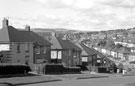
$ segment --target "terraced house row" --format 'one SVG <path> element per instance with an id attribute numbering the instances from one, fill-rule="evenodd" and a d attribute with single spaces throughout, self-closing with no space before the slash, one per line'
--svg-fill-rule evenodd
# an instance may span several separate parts
<path id="1" fill-rule="evenodd" d="M 135 51 L 134 53 L 135 48 L 133 47 L 129 47 L 123 46 L 123 45 L 119 43 L 115 43 L 112 41 L 108 40 L 105 45 L 94 46 L 94 47 L 97 51 L 101 52 L 106 55 L 110 57 L 114 57 L 112 58 L 116 59 L 120 61 L 124 61 L 131 62 L 135 61 Z"/>

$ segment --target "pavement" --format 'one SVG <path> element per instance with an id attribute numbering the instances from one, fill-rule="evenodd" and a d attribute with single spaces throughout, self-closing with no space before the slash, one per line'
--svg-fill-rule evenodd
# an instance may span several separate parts
<path id="1" fill-rule="evenodd" d="M 33 75 L 21 76 L 23 75 L 19 76 L 15 76 L 5 77 L 0 78 L 0 86 L 13 86 L 24 85 L 33 84 L 42 83 L 53 82 L 57 81 L 72 80 L 82 79 L 95 78 L 105 78 L 109 77 L 105 74 L 95 74 L 97 73 L 93 74 L 88 72 L 89 73 L 75 74 L 68 74 L 54 75 Z M 2 85 L 5 84 L 7 85 Z"/>
<path id="2" fill-rule="evenodd" d="M 96 73 L 84 72 L 86 73 L 78 74 L 68 74 L 54 75 L 42 75 L 45 76 L 50 76 L 58 79 L 65 80 L 71 80 L 84 79 L 97 78 L 108 78 L 109 76 L 108 75 L 110 74 L 102 74 Z"/>
<path id="3" fill-rule="evenodd" d="M 26 86 L 131 86 L 129 85 L 125 85 L 128 83 L 132 84 L 130 83 L 135 83 L 135 76 L 128 76 L 126 77 L 115 77 L 103 78 L 99 78 L 85 79 L 81 79 L 73 80 L 75 79 L 71 80 L 65 80 L 58 82 L 43 83 L 35 84 L 23 85 Z M 132 86 L 135 86 L 135 85 L 130 85 Z"/>
<path id="4" fill-rule="evenodd" d="M 0 86 L 12 86 L 25 85 L 31 84 L 42 83 L 52 82 L 53 80 L 53 82 L 56 81 L 62 81 L 59 79 L 57 79 L 53 77 L 47 76 L 32 75 L 31 75 L 29 76 L 20 76 L 10 77 L 0 78 Z M 6 85 L 1 85 L 4 84 Z"/>
<path id="5" fill-rule="evenodd" d="M 26 85 L 32 84 L 43 83 L 51 82 L 62 81 L 66 81 L 75 80 L 88 79 L 103 78 L 109 78 L 116 77 L 131 76 L 135 76 L 135 73 L 129 74 L 131 73 L 127 74 L 123 75 L 124 74 L 114 74 L 102 73 L 98 73 L 92 72 L 86 71 L 88 72 L 82 72 L 82 74 L 69 74 L 53 75 L 35 75 L 21 76 L 5 77 L 6 78 L 2 77 L 4 78 L 0 78 L 0 86 L 11 86 Z M 6 84 L 7 85 L 2 85 L 2 84 Z"/>

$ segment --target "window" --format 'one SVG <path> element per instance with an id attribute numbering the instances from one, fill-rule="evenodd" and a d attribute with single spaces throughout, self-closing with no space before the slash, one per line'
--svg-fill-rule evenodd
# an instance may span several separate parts
<path id="1" fill-rule="evenodd" d="M 20 53 L 20 44 L 17 44 L 17 53 Z"/>
<path id="2" fill-rule="evenodd" d="M 9 51 L 10 49 L 10 44 L 0 44 L 0 51 Z"/>
<path id="3" fill-rule="evenodd" d="M 57 51 L 51 51 L 51 59 L 56 59 L 57 57 Z"/>
<path id="4" fill-rule="evenodd" d="M 43 53 L 46 54 L 46 46 L 44 46 L 44 49 Z"/>
<path id="5" fill-rule="evenodd" d="M 20 60 L 17 60 L 18 63 L 20 63 Z"/>
<path id="6" fill-rule="evenodd" d="M 82 62 L 88 62 L 88 57 L 82 57 Z"/>
<path id="7" fill-rule="evenodd" d="M 102 61 L 98 60 L 97 59 L 97 63 L 100 63 Z"/>
<path id="8" fill-rule="evenodd" d="M 28 52 L 29 52 L 29 43 L 26 43 L 25 47 L 25 51 Z"/>
<path id="9" fill-rule="evenodd" d="M 74 52 L 73 55 L 74 58 L 78 57 L 77 56 L 77 52 Z"/>
<path id="10" fill-rule="evenodd" d="M 58 58 L 58 59 L 62 59 L 62 52 L 61 51 L 57 51 L 58 56 L 57 54 Z"/>
<path id="11" fill-rule="evenodd" d="M 72 50 L 69 50 L 69 56 L 71 56 Z"/>
<path id="12" fill-rule="evenodd" d="M 37 47 L 36 50 L 36 54 L 40 54 L 40 47 Z"/>

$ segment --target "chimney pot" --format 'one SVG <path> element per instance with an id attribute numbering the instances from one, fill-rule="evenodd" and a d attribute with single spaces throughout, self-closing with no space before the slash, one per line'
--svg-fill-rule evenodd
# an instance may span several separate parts
<path id="1" fill-rule="evenodd" d="M 6 28 L 8 27 L 8 19 L 6 18 L 4 18 L 2 24 L 3 26 L 1 27 Z"/>
<path id="2" fill-rule="evenodd" d="M 56 33 L 54 32 L 50 33 L 52 34 L 52 37 L 56 37 Z"/>
<path id="3" fill-rule="evenodd" d="M 25 28 L 26 31 L 30 31 L 30 26 L 28 25 L 26 25 Z"/>

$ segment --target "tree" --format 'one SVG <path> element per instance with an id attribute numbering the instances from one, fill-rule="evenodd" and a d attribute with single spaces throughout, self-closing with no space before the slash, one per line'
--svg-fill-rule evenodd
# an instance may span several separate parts
<path id="1" fill-rule="evenodd" d="M 106 46 L 111 47 L 115 45 L 114 41 L 110 40 L 107 40 L 106 42 Z"/>
<path id="2" fill-rule="evenodd" d="M 115 63 L 113 63 L 110 65 L 111 71 L 112 72 L 114 72 L 112 73 L 116 72 L 117 67 Z"/>
<path id="3" fill-rule="evenodd" d="M 117 66 L 120 72 L 121 74 L 123 69 L 124 69 L 124 65 L 121 63 L 119 63 L 118 66 Z"/>
<path id="4" fill-rule="evenodd" d="M 124 47 L 120 44 L 116 44 L 115 46 L 118 48 Z"/>
<path id="5" fill-rule="evenodd" d="M 105 46 L 106 45 L 106 41 L 100 41 L 98 44 L 98 46 Z"/>

